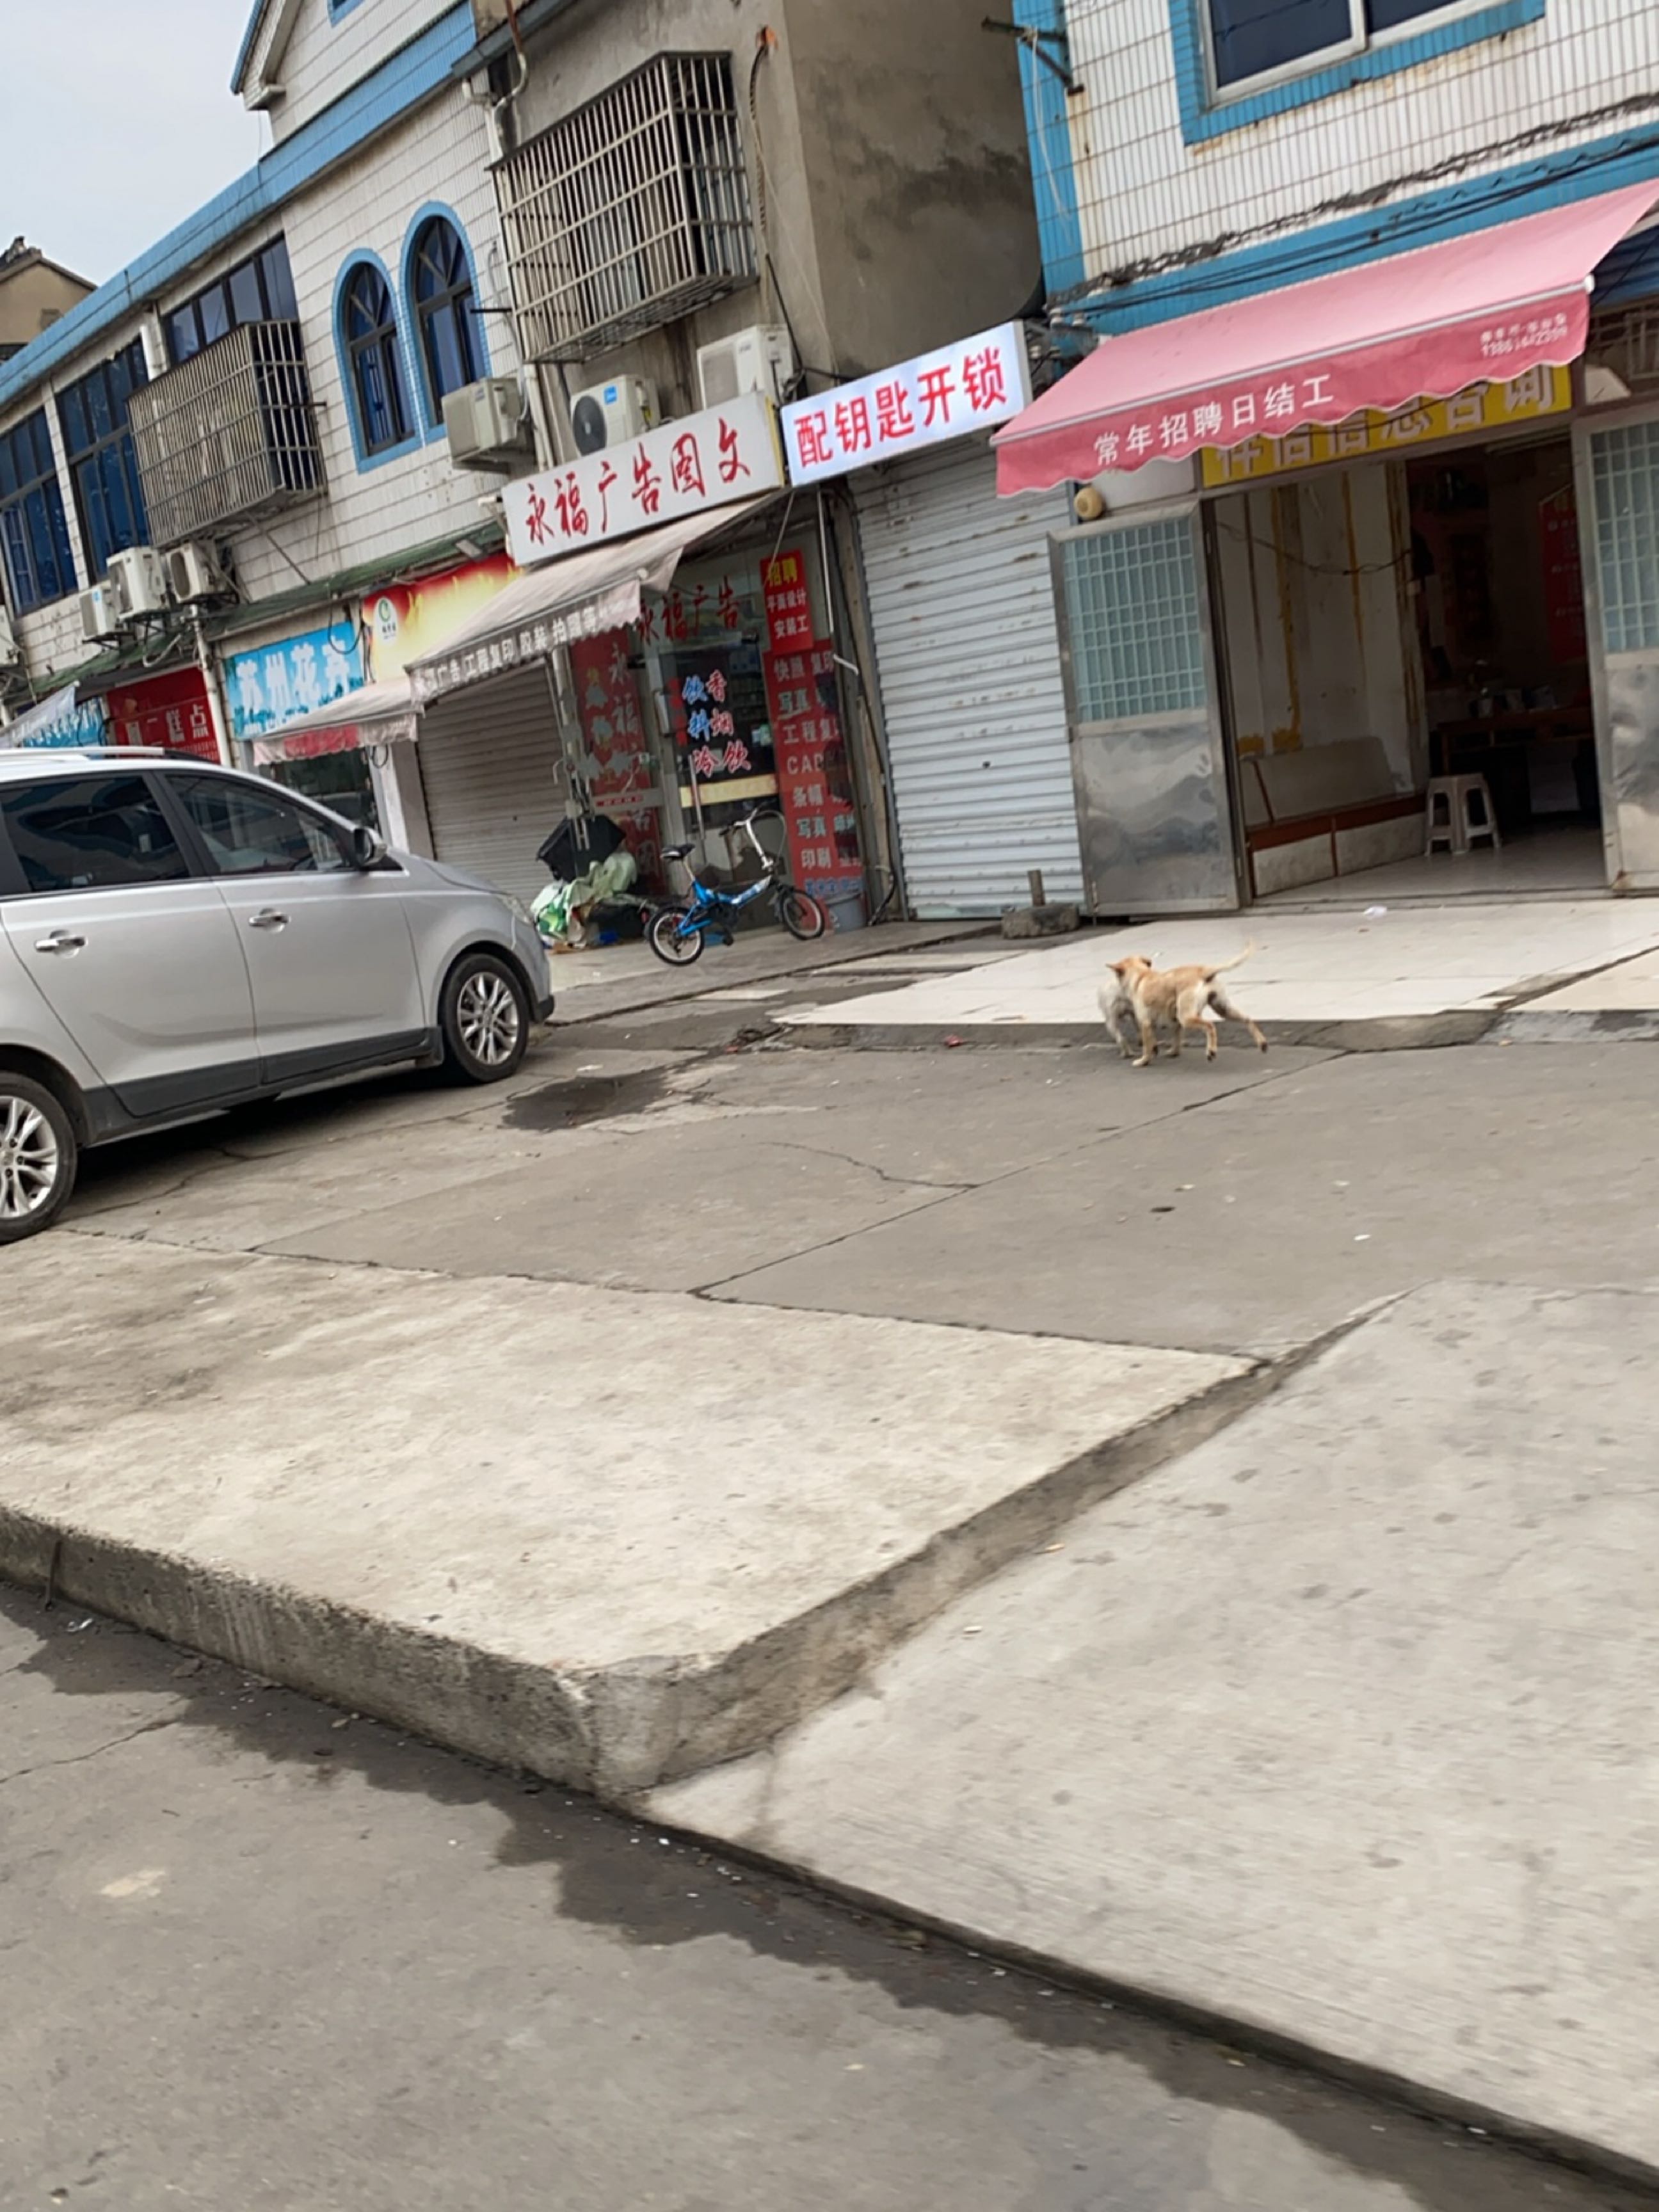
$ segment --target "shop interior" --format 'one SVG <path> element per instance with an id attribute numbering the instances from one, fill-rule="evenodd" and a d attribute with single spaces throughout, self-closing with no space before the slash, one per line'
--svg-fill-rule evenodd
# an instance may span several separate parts
<path id="1" fill-rule="evenodd" d="M 1301 904 L 1344 904 L 1419 897 L 1601 890 L 1606 880 L 1570 438 L 1551 433 L 1368 462 L 1245 487 L 1213 502 L 1212 541 L 1218 580 L 1219 619 L 1253 897 Z M 1476 838 L 1467 852 L 1425 851 L 1429 778 L 1484 777 L 1503 843 Z"/>

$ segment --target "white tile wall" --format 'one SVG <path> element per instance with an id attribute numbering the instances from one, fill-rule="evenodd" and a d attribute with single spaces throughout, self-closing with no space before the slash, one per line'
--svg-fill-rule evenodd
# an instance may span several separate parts
<path id="1" fill-rule="evenodd" d="M 276 75 L 285 94 L 270 110 L 273 137 L 279 142 L 322 110 L 454 6 L 456 0 L 362 0 L 337 21 L 331 19 L 327 0 L 301 0 L 297 19 Z"/>
<path id="2" fill-rule="evenodd" d="M 1085 267 L 1091 276 L 1262 224 L 1308 217 L 1334 197 L 1376 186 L 1455 155 L 1474 156 L 1470 174 L 1523 158 L 1485 151 L 1537 124 L 1573 121 L 1659 84 L 1659 9 L 1651 0 L 1551 0 L 1546 17 L 1521 29 L 1189 147 L 1181 135 L 1169 0 L 1069 0 L 1073 65 L 1085 90 L 1073 104 Z M 1555 145 L 1613 134 L 1618 120 L 1585 121 Z"/>

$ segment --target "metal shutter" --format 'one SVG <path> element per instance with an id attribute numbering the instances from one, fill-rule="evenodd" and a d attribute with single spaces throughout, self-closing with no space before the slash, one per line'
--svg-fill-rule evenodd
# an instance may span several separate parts
<path id="1" fill-rule="evenodd" d="M 858 493 L 863 559 L 906 883 L 915 910 L 924 918 L 989 915 L 1028 902 L 1027 870 L 1041 868 L 1049 899 L 1081 900 L 1082 876 L 1050 560 L 1050 536 L 1072 520 L 1063 492 L 998 499 L 993 453 L 978 441 L 860 480 Z"/>
<path id="2" fill-rule="evenodd" d="M 561 820 L 568 787 L 547 668 L 540 663 L 443 696 L 423 712 L 417 748 L 434 855 L 529 902 L 550 880 L 536 851 Z"/>

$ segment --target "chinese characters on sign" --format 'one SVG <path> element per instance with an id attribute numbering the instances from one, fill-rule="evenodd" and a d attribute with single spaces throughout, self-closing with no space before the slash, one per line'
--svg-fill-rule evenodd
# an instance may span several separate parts
<path id="1" fill-rule="evenodd" d="M 1576 504 L 1571 487 L 1566 486 L 1540 501 L 1540 528 L 1543 552 L 1546 611 L 1551 658 L 1559 665 L 1572 665 L 1586 659 L 1587 645 L 1581 550 Z"/>
<path id="2" fill-rule="evenodd" d="M 787 551 L 767 563 L 764 578 L 765 603 L 769 644 L 774 653 L 813 643 L 815 626 L 806 581 L 805 558 L 799 551 Z"/>
<path id="3" fill-rule="evenodd" d="M 121 744 L 164 747 L 216 763 L 218 757 L 205 684 L 200 671 L 192 666 L 112 695 L 108 702 L 115 740 Z"/>
<path id="4" fill-rule="evenodd" d="M 250 740 L 270 733 L 294 717 L 328 706 L 362 685 L 365 679 L 362 652 L 356 626 L 343 623 L 330 629 L 318 629 L 230 657 L 225 665 L 226 687 L 234 736 Z"/>
<path id="5" fill-rule="evenodd" d="M 724 406 L 658 426 L 635 440 L 508 484 L 502 494 L 511 555 L 523 568 L 670 520 L 782 487 L 784 479 L 771 401 L 750 392 Z"/>
<path id="6" fill-rule="evenodd" d="M 15 719 L 0 732 L 0 747 L 58 748 L 101 744 L 106 737 L 104 703 L 99 696 L 78 702 L 74 684 L 50 696 Z"/>
<path id="7" fill-rule="evenodd" d="M 1023 327 L 1014 323 L 785 407 L 781 416 L 790 480 L 799 485 L 1002 423 L 1030 403 L 1030 368 Z"/>
<path id="8" fill-rule="evenodd" d="M 587 792 L 595 812 L 617 823 L 638 866 L 641 882 L 654 888 L 660 884 L 660 801 L 626 633 L 618 629 L 600 636 L 574 641 L 568 649 L 588 765 Z"/>
<path id="9" fill-rule="evenodd" d="M 1261 435 L 1224 449 L 1206 448 L 1201 456 L 1203 481 L 1206 486 L 1224 485 L 1343 459 L 1397 453 L 1432 441 L 1480 434 L 1515 422 L 1568 411 L 1571 403 L 1571 376 L 1565 368 L 1536 366 L 1508 382 L 1475 385 L 1446 400 L 1420 400 L 1388 414 L 1370 410 L 1333 426 L 1310 425 L 1280 436 Z"/>
<path id="10" fill-rule="evenodd" d="M 863 884 L 850 775 L 838 712 L 835 653 L 830 641 L 810 639 L 801 645 L 782 642 L 775 634 L 765 665 L 777 772 L 779 807 L 785 821 L 793 878 L 818 897 L 835 897 L 859 890 Z M 804 575 L 806 563 L 803 552 L 784 550 L 774 568 L 791 564 Z"/>

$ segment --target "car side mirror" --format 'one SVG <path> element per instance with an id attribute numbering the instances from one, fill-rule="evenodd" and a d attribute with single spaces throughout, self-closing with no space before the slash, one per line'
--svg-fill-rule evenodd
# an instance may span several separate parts
<path id="1" fill-rule="evenodd" d="M 377 867 L 385 856 L 386 849 L 384 843 L 375 832 L 365 825 L 358 824 L 351 830 L 349 839 L 349 852 L 353 865 L 361 871 L 368 872 Z"/>

